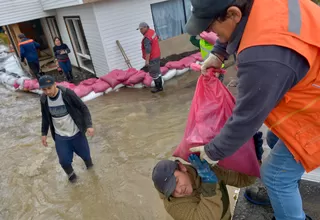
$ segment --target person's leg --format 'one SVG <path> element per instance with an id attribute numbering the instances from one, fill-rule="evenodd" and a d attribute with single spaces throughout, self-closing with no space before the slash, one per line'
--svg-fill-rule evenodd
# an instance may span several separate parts
<path id="1" fill-rule="evenodd" d="M 68 176 L 69 181 L 73 182 L 74 181 L 76 180 L 76 174 L 75 174 L 72 166 L 73 154 L 73 148 L 72 141 L 59 136 L 60 135 L 56 135 L 55 138 L 56 150 L 59 160 L 59 162 L 61 166 L 64 170 Z"/>
<path id="2" fill-rule="evenodd" d="M 302 165 L 296 162 L 293 156 L 281 140 L 278 140 L 277 144 L 276 144 L 268 157 L 264 162 L 261 167 L 261 175 L 263 183 L 266 185 L 268 193 L 275 215 L 276 220 L 305 220 L 306 216 L 303 210 L 302 201 L 298 186 L 298 182 L 302 176 L 305 171 Z"/>
<path id="3" fill-rule="evenodd" d="M 66 63 L 66 68 L 67 66 L 69 76 L 72 81 L 73 78 L 72 71 L 72 67 L 71 62 L 69 59 Z"/>
<path id="4" fill-rule="evenodd" d="M 267 143 L 270 148 L 273 149 L 276 144 L 277 143 L 279 139 L 272 131 L 268 130 L 266 138 Z"/>
<path id="5" fill-rule="evenodd" d="M 155 83 L 155 88 L 150 92 L 155 93 L 162 91 L 163 91 L 162 78 L 161 72 L 160 69 L 160 60 L 152 60 L 154 61 L 150 61 L 149 68 L 149 73 L 150 75 L 153 79 Z"/>
<path id="6" fill-rule="evenodd" d="M 88 141 L 85 135 L 80 132 L 72 139 L 72 141 L 73 147 L 75 152 L 78 156 L 82 158 L 85 163 L 85 164 L 88 169 L 92 167 L 93 165 L 91 157 L 90 150 L 89 146 Z"/>
<path id="7" fill-rule="evenodd" d="M 28 65 L 32 73 L 37 79 L 38 81 L 40 77 L 39 74 L 39 63 L 35 62 L 28 62 Z"/>
<path id="8" fill-rule="evenodd" d="M 65 76 L 68 81 L 70 81 L 71 80 L 68 72 L 69 70 L 67 65 L 66 62 L 58 62 L 61 69 L 62 69 Z"/>

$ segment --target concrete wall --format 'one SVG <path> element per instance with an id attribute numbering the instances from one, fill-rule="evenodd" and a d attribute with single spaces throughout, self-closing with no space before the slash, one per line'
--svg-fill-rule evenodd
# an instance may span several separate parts
<path id="1" fill-rule="evenodd" d="M 190 35 L 186 34 L 184 34 L 179 36 L 178 36 L 162 41 L 159 42 L 161 50 L 161 57 L 163 58 L 173 54 L 179 54 L 185 52 L 197 50 L 198 48 L 192 45 L 190 41 L 189 42 Z"/>

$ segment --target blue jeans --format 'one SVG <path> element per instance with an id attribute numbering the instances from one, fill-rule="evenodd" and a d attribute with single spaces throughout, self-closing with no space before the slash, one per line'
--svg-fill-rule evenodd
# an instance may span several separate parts
<path id="1" fill-rule="evenodd" d="M 298 186 L 298 182 L 299 182 L 305 170 L 301 164 L 296 162 L 293 156 L 282 141 L 275 136 L 270 130 L 267 135 L 267 140 L 268 144 L 272 149 L 270 154 L 267 158 L 262 164 L 261 169 L 261 177 L 263 182 L 267 188 L 269 197 L 274 211 L 276 220 L 305 220 L 306 216 L 303 210 L 302 201 Z"/>
<path id="2" fill-rule="evenodd" d="M 75 135 L 76 136 L 70 137 L 63 137 L 59 135 L 55 134 L 55 139 L 56 149 L 59 160 L 59 162 L 64 169 L 71 167 L 71 166 L 73 159 L 73 154 L 75 153 L 82 158 L 85 162 L 91 160 L 90 151 L 87 139 L 85 135 L 80 132 Z"/>
<path id="3" fill-rule="evenodd" d="M 68 80 L 72 78 L 72 66 L 70 60 L 66 60 L 68 61 L 62 62 L 59 61 L 58 63 L 61 69 L 63 70 L 64 74 Z"/>

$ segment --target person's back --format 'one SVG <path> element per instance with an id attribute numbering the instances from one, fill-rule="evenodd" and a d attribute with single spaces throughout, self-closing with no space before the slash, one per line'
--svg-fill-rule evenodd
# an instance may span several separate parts
<path id="1" fill-rule="evenodd" d="M 22 38 L 20 44 L 19 42 L 21 57 L 22 57 L 26 58 L 28 62 L 33 62 L 37 61 L 37 63 L 39 59 L 38 55 L 38 51 L 37 50 L 40 46 L 38 43 L 31 39 L 26 38 Z"/>

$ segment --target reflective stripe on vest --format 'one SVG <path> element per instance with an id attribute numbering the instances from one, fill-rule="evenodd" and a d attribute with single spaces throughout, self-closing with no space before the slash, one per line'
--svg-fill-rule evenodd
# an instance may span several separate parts
<path id="1" fill-rule="evenodd" d="M 299 0 L 287 0 L 288 4 L 289 17 L 288 30 L 290 32 L 300 35 L 301 27 L 301 13 L 300 9 Z"/>

